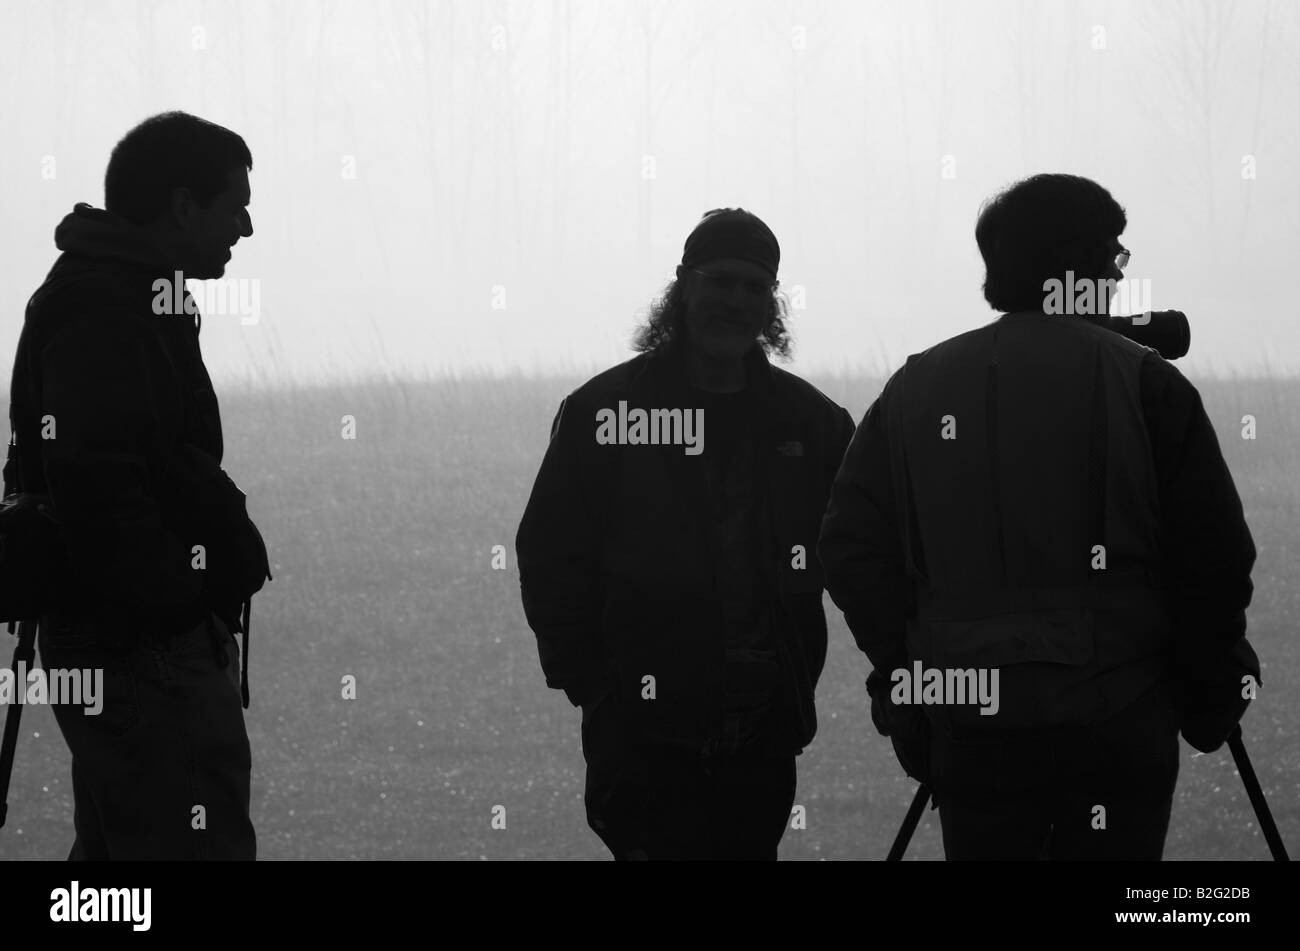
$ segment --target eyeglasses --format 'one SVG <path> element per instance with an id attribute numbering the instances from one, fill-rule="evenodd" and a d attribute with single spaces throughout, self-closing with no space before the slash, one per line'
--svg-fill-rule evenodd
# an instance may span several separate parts
<path id="1" fill-rule="evenodd" d="M 1129 263 L 1131 259 L 1131 253 L 1121 245 L 1119 250 L 1114 259 L 1115 266 L 1122 271 Z"/>
<path id="2" fill-rule="evenodd" d="M 780 281 L 764 281 L 751 278 L 743 278 L 734 274 L 719 272 L 708 272 L 693 268 L 684 269 L 700 276 L 703 286 L 711 293 L 721 295 L 730 293 L 738 282 L 745 292 L 752 298 L 759 299 L 772 295 L 779 286 Z"/>

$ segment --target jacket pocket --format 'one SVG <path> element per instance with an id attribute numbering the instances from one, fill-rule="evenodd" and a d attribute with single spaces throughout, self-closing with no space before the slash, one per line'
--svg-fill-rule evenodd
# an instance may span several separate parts
<path id="1" fill-rule="evenodd" d="M 122 653 L 96 649 L 58 649 L 50 647 L 43 651 L 42 662 L 47 671 L 74 671 L 83 678 L 88 671 L 93 684 L 88 690 L 94 691 L 93 699 L 88 692 L 82 696 L 82 704 L 62 705 L 55 710 L 62 727 L 68 719 L 72 720 L 71 728 L 80 734 L 83 728 L 95 731 L 95 735 L 117 738 L 129 732 L 139 722 L 140 706 L 133 660 L 139 662 L 143 656 L 138 652 Z"/>
<path id="2" fill-rule="evenodd" d="M 916 625 L 915 655 L 934 666 L 963 668 L 976 667 L 999 667 L 1020 664 L 1041 664 L 1077 667 L 1092 663 L 1095 655 L 1095 618 L 1092 610 L 1071 608 L 998 615 L 978 619 L 946 620 L 929 619 Z"/>
<path id="3" fill-rule="evenodd" d="M 943 689 L 940 702 L 926 702 L 926 711 L 935 725 L 955 735 L 990 730 L 1036 730 L 1065 724 L 1093 722 L 1104 714 L 1105 702 L 1097 683 L 1095 613 L 1085 607 L 1010 613 L 974 619 L 919 618 L 908 626 L 909 657 L 921 660 L 923 675 L 963 687 L 962 691 Z M 977 686 L 977 696 L 970 697 L 972 683 Z"/>
<path id="4" fill-rule="evenodd" d="M 114 737 L 119 737 L 130 731 L 138 723 L 140 711 L 135 673 L 130 662 L 125 660 L 104 665 L 102 682 L 103 706 L 98 716 L 98 723 Z"/>

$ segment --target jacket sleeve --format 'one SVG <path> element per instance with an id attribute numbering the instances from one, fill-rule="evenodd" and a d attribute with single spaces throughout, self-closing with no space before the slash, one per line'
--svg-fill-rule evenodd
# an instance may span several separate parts
<path id="1" fill-rule="evenodd" d="M 831 425 L 824 477 L 825 498 L 829 501 L 835 478 L 839 471 L 855 431 L 855 425 L 852 417 L 846 409 L 837 406 Z"/>
<path id="2" fill-rule="evenodd" d="M 189 443 L 178 443 L 162 458 L 159 499 L 163 512 L 172 514 L 171 529 L 181 534 L 187 545 L 197 543 L 204 545 L 206 562 L 202 572 L 204 604 L 237 628 L 241 604 L 262 588 L 271 575 L 268 554 L 262 536 L 247 512 L 246 497 L 213 455 Z"/>
<path id="3" fill-rule="evenodd" d="M 578 402 L 571 396 L 562 402 L 552 425 L 550 440 L 516 536 L 522 600 L 526 617 L 537 638 L 540 660 L 548 687 L 563 689 L 575 707 L 600 699 L 611 687 L 612 679 L 606 665 L 600 627 L 603 593 L 600 572 L 602 498 L 610 487 L 602 485 L 589 448 L 594 445 L 594 417 L 579 418 Z"/>
<path id="4" fill-rule="evenodd" d="M 98 312 L 88 311 L 87 317 L 76 316 L 46 341 L 40 352 L 39 415 L 49 423 L 51 437 L 39 440 L 44 478 L 62 527 L 74 587 L 81 596 L 116 606 L 133 616 L 179 614 L 199 601 L 203 574 L 191 567 L 191 552 L 165 523 L 158 499 L 157 473 L 150 470 L 149 453 L 160 442 L 159 392 L 153 383 L 159 371 L 143 334 Z"/>
<path id="5" fill-rule="evenodd" d="M 866 413 L 852 438 L 833 484 L 828 509 L 824 515 L 818 549 L 832 601 L 841 609 L 856 642 L 875 668 L 891 669 L 903 662 L 907 606 L 903 548 L 897 525 L 895 497 L 891 473 L 891 449 L 886 420 L 888 403 L 895 375 Z"/>
<path id="6" fill-rule="evenodd" d="M 1162 542 L 1162 569 L 1167 608 L 1175 636 L 1175 660 L 1191 714 L 1221 712 L 1229 729 L 1244 712 L 1241 678 L 1247 672 L 1259 680 L 1259 662 L 1245 638 L 1247 623 L 1245 612 L 1254 593 L 1250 575 L 1257 554 L 1237 490 L 1198 392 L 1172 364 L 1153 356 L 1143 365 L 1141 380 L 1143 405 L 1157 474 Z"/>

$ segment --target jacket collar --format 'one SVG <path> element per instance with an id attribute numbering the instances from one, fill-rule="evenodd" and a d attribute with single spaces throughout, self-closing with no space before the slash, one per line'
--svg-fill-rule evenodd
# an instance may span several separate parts
<path id="1" fill-rule="evenodd" d="M 761 347 L 756 345 L 745 356 L 747 384 L 753 396 L 754 432 L 757 442 L 760 476 L 764 490 L 768 489 L 770 461 L 778 441 L 800 435 L 795 414 L 779 400 L 776 374 Z M 697 401 L 690 391 L 683 350 L 672 346 L 647 356 L 644 370 L 631 381 L 627 394 L 630 405 L 652 408 L 692 408 Z M 691 521 L 702 533 L 701 544 L 708 544 L 707 526 L 711 524 L 711 509 L 704 469 L 685 456 L 680 446 L 659 445 L 659 451 L 680 495 L 680 501 L 691 515 Z M 709 420 L 705 417 L 705 454 L 709 446 Z"/>
<path id="2" fill-rule="evenodd" d="M 756 345 L 746 354 L 745 361 L 748 388 L 752 391 L 755 431 L 763 446 L 774 446 L 780 441 L 799 437 L 803 427 L 797 409 L 790 404 L 788 388 L 784 387 L 762 348 Z M 668 408 L 688 408 L 694 402 L 687 375 L 683 350 L 671 346 L 648 355 L 643 371 L 630 382 L 628 390 L 629 401 L 633 405 Z"/>
<path id="3" fill-rule="evenodd" d="M 649 405 L 661 407 L 686 407 L 691 399 L 684 347 L 670 344 L 662 350 L 649 354 L 642 376 L 633 381 L 632 391 L 647 398 Z M 773 393 L 773 373 L 772 368 L 762 348 L 756 344 L 744 357 L 747 385 L 754 397 L 762 417 L 769 418 L 780 413 L 781 407 L 776 404 Z"/>

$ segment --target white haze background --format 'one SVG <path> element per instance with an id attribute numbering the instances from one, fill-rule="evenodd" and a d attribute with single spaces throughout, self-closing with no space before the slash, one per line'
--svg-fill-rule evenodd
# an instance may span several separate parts
<path id="1" fill-rule="evenodd" d="M 170 108 L 190 111 L 241 132 L 253 150 L 253 237 L 238 244 L 226 276 L 261 281 L 261 321 L 252 327 L 218 314 L 204 320 L 203 347 L 215 379 L 269 383 L 481 370 L 584 373 L 627 358 L 630 333 L 679 260 L 684 237 L 707 208 L 743 205 L 770 223 L 782 245 L 781 279 L 805 305 L 795 311 L 796 372 L 896 367 L 908 354 L 995 317 L 980 296 L 982 269 L 972 233 L 980 202 L 1013 179 L 1040 171 L 1070 171 L 1098 179 L 1129 211 L 1130 277 L 1150 279 L 1156 308 L 1185 309 L 1193 323 L 1193 354 L 1179 365 L 1192 374 L 1294 371 L 1297 362 L 1295 268 L 1300 247 L 1300 6 L 1292 2 L 695 2 L 185 3 L 5 1 L 0 9 L 0 102 L 3 118 L 0 187 L 0 370 L 7 374 L 25 303 L 54 259 L 53 228 L 78 200 L 103 206 L 102 172 L 114 142 L 139 119 Z"/>

